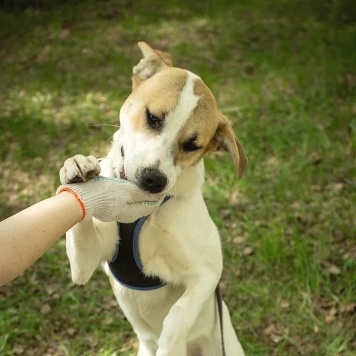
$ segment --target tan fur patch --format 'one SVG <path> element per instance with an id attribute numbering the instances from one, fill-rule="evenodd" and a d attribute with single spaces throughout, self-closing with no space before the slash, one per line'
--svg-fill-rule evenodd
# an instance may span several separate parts
<path id="1" fill-rule="evenodd" d="M 209 143 L 215 133 L 219 123 L 220 114 L 218 110 L 217 104 L 213 95 L 209 89 L 201 79 L 197 79 L 194 84 L 194 94 L 200 98 L 198 105 L 193 112 L 180 132 L 174 147 L 174 163 L 183 168 L 197 164 L 207 151 L 209 147 Z M 184 143 L 196 135 L 197 137 L 194 142 L 197 146 L 201 146 L 201 148 L 192 152 L 186 152 L 183 148 Z"/>
<path id="2" fill-rule="evenodd" d="M 134 129 L 138 131 L 149 131 L 153 134 L 157 134 L 147 127 L 146 108 L 148 108 L 151 113 L 161 119 L 164 120 L 168 113 L 174 110 L 178 104 L 179 96 L 187 81 L 188 75 L 186 71 L 178 68 L 173 68 L 167 67 L 159 72 L 151 78 L 145 81 L 132 93 L 128 99 L 134 101 L 135 105 L 139 104 L 139 108 L 136 115 L 132 119 Z"/>

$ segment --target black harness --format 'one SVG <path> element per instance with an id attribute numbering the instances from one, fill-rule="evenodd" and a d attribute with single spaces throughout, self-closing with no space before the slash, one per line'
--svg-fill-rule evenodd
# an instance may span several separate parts
<path id="1" fill-rule="evenodd" d="M 145 216 L 132 223 L 127 224 L 123 223 L 117 223 L 119 235 L 119 242 L 116 254 L 111 262 L 108 263 L 111 272 L 117 281 L 126 287 L 131 289 L 144 291 L 157 289 L 162 287 L 167 283 L 161 281 L 159 277 L 150 276 L 146 276 L 143 271 L 143 266 L 140 258 L 139 249 L 139 241 L 141 229 L 148 216 Z M 169 200 L 171 197 L 166 197 L 162 204 Z"/>

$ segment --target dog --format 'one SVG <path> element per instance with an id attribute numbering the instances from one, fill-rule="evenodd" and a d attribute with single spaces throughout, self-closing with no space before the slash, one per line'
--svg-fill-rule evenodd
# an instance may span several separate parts
<path id="1" fill-rule="evenodd" d="M 139 228 L 131 224 L 105 223 L 94 219 L 88 223 L 80 222 L 67 232 L 66 246 L 71 269 L 72 279 L 77 284 L 86 284 L 96 268 L 103 264 L 116 299 L 139 339 L 138 356 L 245 355 L 232 325 L 228 309 L 224 302 L 218 303 L 215 294 L 222 272 L 223 262 L 219 233 L 208 212 L 201 190 L 204 179 L 203 157 L 207 152 L 222 151 L 229 153 L 233 161 L 236 174 L 240 179 L 247 163 L 245 153 L 228 120 L 219 110 L 213 94 L 198 76 L 187 70 L 173 67 L 170 55 L 152 48 L 144 42 L 138 42 L 144 58 L 133 69 L 133 90 L 120 109 L 120 129 L 114 134 L 111 150 L 107 158 L 101 160 L 101 175 L 129 180 L 137 184 L 140 188 L 153 194 L 162 194 L 167 197 L 156 211 L 139 223 Z M 92 170 L 92 160 L 80 155 L 66 161 L 66 175 L 61 177 L 62 184 L 74 181 L 70 167 L 77 166 L 84 175 Z M 126 238 L 127 230 L 138 230 L 140 236 Z M 128 271 L 125 258 L 131 266 L 136 272 Z"/>

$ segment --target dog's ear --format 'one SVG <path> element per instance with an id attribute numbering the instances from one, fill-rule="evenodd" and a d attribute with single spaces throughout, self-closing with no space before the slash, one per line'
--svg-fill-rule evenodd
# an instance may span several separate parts
<path id="1" fill-rule="evenodd" d="M 133 69 L 133 75 L 132 79 L 133 85 L 133 90 L 143 81 L 151 77 L 159 71 L 166 66 L 172 66 L 172 62 L 171 55 L 167 53 L 158 50 L 154 50 L 148 45 L 144 42 L 139 42 L 138 45 L 143 55 L 143 57 L 137 65 Z"/>
<path id="2" fill-rule="evenodd" d="M 227 118 L 222 115 L 221 116 L 222 119 L 218 125 L 217 129 L 214 136 L 210 142 L 208 148 L 209 151 L 221 151 L 228 152 L 233 160 L 235 168 L 235 172 L 238 178 L 242 178 L 241 177 L 246 167 L 248 161 L 243 148 L 239 141 L 235 135 L 234 131 L 230 123 Z"/>

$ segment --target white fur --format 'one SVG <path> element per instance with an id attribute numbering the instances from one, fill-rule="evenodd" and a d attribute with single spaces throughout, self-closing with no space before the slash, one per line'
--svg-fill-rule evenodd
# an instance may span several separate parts
<path id="1" fill-rule="evenodd" d="M 142 103 L 129 98 L 121 111 L 121 128 L 114 136 L 114 142 L 109 157 L 101 162 L 102 174 L 110 177 L 119 174 L 121 167 L 125 165 L 126 174 L 130 180 L 140 167 L 159 160 L 161 169 L 170 178 L 166 193 L 174 196 L 148 218 L 141 231 L 139 245 L 140 256 L 146 274 L 157 276 L 168 283 L 164 287 L 150 291 L 139 291 L 128 289 L 115 280 L 105 264 L 105 268 L 117 300 L 139 339 L 138 356 L 179 356 L 192 355 L 215 356 L 222 355 L 220 327 L 216 301 L 214 292 L 222 273 L 222 255 L 218 231 L 209 214 L 202 195 L 201 189 L 204 179 L 204 168 L 202 163 L 181 170 L 174 166 L 169 147 L 195 108 L 199 99 L 194 93 L 195 74 L 188 74 L 188 80 L 181 93 L 177 93 L 178 105 L 167 117 L 167 124 L 160 135 L 148 135 L 143 132 L 137 132 L 132 128 L 129 118 Z M 86 224 L 79 223 L 67 234 L 67 250 L 72 272 L 72 278 L 75 283 L 85 284 L 99 265 L 112 258 L 118 238 L 116 222 L 104 223 L 94 220 Z M 244 355 L 232 325 L 227 307 L 223 303 L 224 333 L 224 341 L 227 356 Z M 121 156 L 120 147 L 125 145 L 125 159 Z"/>
<path id="2" fill-rule="evenodd" d="M 119 147 L 114 147 L 112 154 L 118 170 L 124 165 L 127 178 L 135 183 L 137 171 L 143 167 L 157 164 L 159 161 L 159 168 L 168 177 L 168 183 L 165 189 L 166 191 L 173 187 L 180 172 L 180 167 L 173 164 L 174 159 L 171 148 L 175 139 L 197 105 L 200 98 L 194 94 L 194 81 L 200 77 L 186 70 L 188 78 L 183 90 L 179 93 L 178 104 L 174 110 L 169 113 L 165 119 L 165 127 L 163 132 L 159 135 L 151 135 L 146 132 L 139 132 L 135 131 L 132 125 L 131 117 L 137 114 L 137 111 L 142 110 L 141 100 L 135 95 L 129 97 L 124 104 L 120 112 L 120 130 L 114 135 L 114 146 L 124 145 L 125 151 L 125 161 L 122 159 Z"/>
<path id="3" fill-rule="evenodd" d="M 165 287 L 151 291 L 137 291 L 128 289 L 111 277 L 112 288 L 119 304 L 135 331 L 140 342 L 138 356 L 157 355 L 173 356 L 194 355 L 188 351 L 201 350 L 197 355 L 212 356 L 221 355 L 221 345 L 219 321 L 214 293 L 222 271 L 222 255 L 218 232 L 210 217 L 201 193 L 200 186 L 203 180 L 204 169 L 202 163 L 197 166 L 188 168 L 180 176 L 174 188 L 174 197 L 149 217 L 142 230 L 140 241 L 140 256 L 147 274 L 158 275 L 168 283 Z M 118 238 L 116 222 L 103 223 L 96 220 L 93 224 L 78 224 L 67 235 L 67 252 L 70 260 L 73 281 L 80 284 L 86 283 L 95 269 L 101 262 L 112 259 Z M 243 355 L 242 349 L 236 337 L 226 305 L 224 303 L 224 327 L 226 355 Z M 111 164 L 111 158 L 100 162 L 104 173 Z M 107 264 L 104 271 L 110 274 Z"/>

